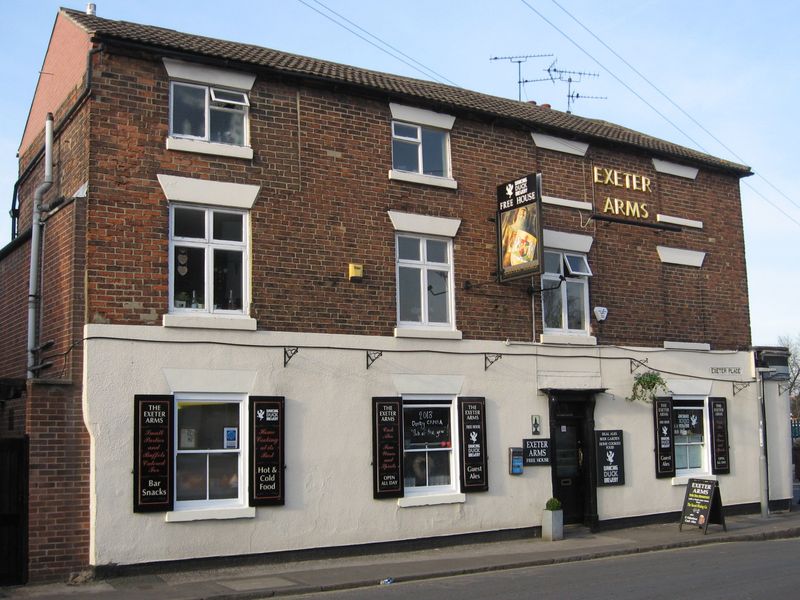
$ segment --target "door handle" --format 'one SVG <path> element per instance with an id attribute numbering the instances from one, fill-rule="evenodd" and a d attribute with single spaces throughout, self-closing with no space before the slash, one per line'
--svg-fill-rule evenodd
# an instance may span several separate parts
<path id="1" fill-rule="evenodd" d="M 561 479 L 560 484 L 563 487 L 567 487 L 572 485 L 572 479 Z"/>

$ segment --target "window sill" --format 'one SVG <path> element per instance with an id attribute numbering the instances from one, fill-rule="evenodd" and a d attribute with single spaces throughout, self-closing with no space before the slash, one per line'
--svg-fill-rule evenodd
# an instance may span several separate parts
<path id="1" fill-rule="evenodd" d="M 256 509 L 253 507 L 236 507 L 234 508 L 202 509 L 175 511 L 167 512 L 165 516 L 165 522 L 186 522 L 202 520 L 217 520 L 247 518 L 255 518 Z"/>
<path id="2" fill-rule="evenodd" d="M 445 339 L 462 340 L 462 332 L 458 330 L 450 330 L 430 328 L 431 329 L 398 327 L 394 329 L 394 337 L 399 338 L 412 338 L 435 339 Z"/>
<path id="3" fill-rule="evenodd" d="M 167 150 L 191 152 L 221 156 L 248 159 L 253 159 L 253 151 L 251 147 L 222 144 L 200 140 L 171 137 L 167 137 L 166 142 L 166 146 Z"/>
<path id="4" fill-rule="evenodd" d="M 563 344 L 572 345 L 595 346 L 597 345 L 597 337 L 585 335 L 553 334 L 540 334 L 540 343 L 545 344 Z"/>
<path id="5" fill-rule="evenodd" d="M 257 327 L 257 320 L 246 316 L 195 315 L 185 314 L 164 314 L 162 323 L 164 327 L 200 328 L 248 331 L 255 331 Z"/>
<path id="6" fill-rule="evenodd" d="M 398 499 L 397 503 L 398 507 L 404 508 L 424 506 L 448 504 L 465 503 L 466 499 L 466 494 L 453 492 L 452 493 L 425 495 L 408 496 Z"/>
<path id="7" fill-rule="evenodd" d="M 389 171 L 389 179 L 408 182 L 441 187 L 451 189 L 457 189 L 457 181 L 453 179 L 403 171 L 399 171 L 393 169 Z"/>
<path id="8" fill-rule="evenodd" d="M 684 475 L 673 477 L 671 480 L 671 485 L 674 486 L 688 485 L 689 479 L 705 479 L 707 480 L 718 481 L 718 476 L 706 473 L 697 473 L 695 474 Z"/>

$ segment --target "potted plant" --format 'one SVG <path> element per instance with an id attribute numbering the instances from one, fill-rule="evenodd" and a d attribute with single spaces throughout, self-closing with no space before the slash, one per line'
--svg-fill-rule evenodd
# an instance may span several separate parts
<path id="1" fill-rule="evenodd" d="M 561 502 L 557 498 L 551 497 L 546 503 L 542 521 L 542 539 L 548 541 L 554 541 L 563 539 L 563 514 Z"/>
<path id="2" fill-rule="evenodd" d="M 665 381 L 662 377 L 660 373 L 653 371 L 636 374 L 634 377 L 631 396 L 626 399 L 632 402 L 639 400 L 648 403 L 652 403 L 658 391 L 669 392 Z"/>

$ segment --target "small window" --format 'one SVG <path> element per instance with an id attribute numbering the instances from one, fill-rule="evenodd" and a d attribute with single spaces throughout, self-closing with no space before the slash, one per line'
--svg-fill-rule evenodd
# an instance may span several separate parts
<path id="1" fill-rule="evenodd" d="M 248 287 L 246 278 L 248 254 L 247 235 L 247 212 L 239 211 L 172 205 L 171 210 L 171 225 L 170 248 L 171 259 L 170 286 L 170 312 L 181 313 L 191 313 L 246 314 L 248 303 Z"/>
<path id="2" fill-rule="evenodd" d="M 706 433 L 705 404 L 704 400 L 673 400 L 673 427 L 676 475 L 682 475 L 708 472 L 707 450 L 705 442 L 707 438 Z"/>
<path id="3" fill-rule="evenodd" d="M 585 255 L 544 250 L 544 271 L 541 278 L 543 326 L 546 333 L 589 334 L 589 311 L 588 278 L 592 273 Z"/>
<path id="4" fill-rule="evenodd" d="M 397 277 L 398 323 L 400 327 L 415 327 L 453 328 L 453 274 L 451 254 L 452 250 L 452 240 L 415 236 L 408 234 L 397 234 Z"/>
<path id="5" fill-rule="evenodd" d="M 422 400 L 403 403 L 404 490 L 406 495 L 455 491 L 456 472 L 454 468 L 452 417 L 452 401 L 435 402 Z"/>
<path id="6" fill-rule="evenodd" d="M 215 397 L 176 398 L 175 509 L 200 508 L 219 506 L 238 506 L 244 503 L 242 440 L 241 425 L 247 421 L 243 418 L 244 403 L 241 398 L 223 394 Z"/>
<path id="7" fill-rule="evenodd" d="M 246 92 L 172 81 L 171 93 L 170 135 L 180 137 L 245 147 L 248 143 L 247 131 L 249 100 Z"/>
<path id="8" fill-rule="evenodd" d="M 449 143 L 449 131 L 407 123 L 403 123 L 395 121 L 392 125 L 393 139 L 392 147 L 393 151 L 393 169 L 400 171 L 446 178 L 450 178 Z"/>

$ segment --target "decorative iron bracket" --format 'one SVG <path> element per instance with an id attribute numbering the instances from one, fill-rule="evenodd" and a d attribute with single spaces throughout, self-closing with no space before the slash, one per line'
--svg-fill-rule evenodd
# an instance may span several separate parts
<path id="1" fill-rule="evenodd" d="M 501 354 L 488 354 L 484 353 L 485 363 L 485 371 L 496 362 L 504 356 Z"/>
<path id="2" fill-rule="evenodd" d="M 296 355 L 299 351 L 299 347 L 284 347 L 284 367 L 286 367 L 295 354 Z"/>
<path id="3" fill-rule="evenodd" d="M 382 356 L 382 351 L 370 350 L 366 350 L 366 368 L 369 369 L 372 364 L 380 357 Z"/>
<path id="4" fill-rule="evenodd" d="M 751 383 L 752 382 L 740 382 L 742 383 L 733 382 L 732 384 L 733 392 L 734 397 L 736 395 L 743 390 L 749 387 Z"/>
<path id="5" fill-rule="evenodd" d="M 645 366 L 645 364 L 649 362 L 649 358 L 645 358 L 641 360 L 634 359 L 630 359 L 630 373 L 634 373 L 638 369 Z"/>

